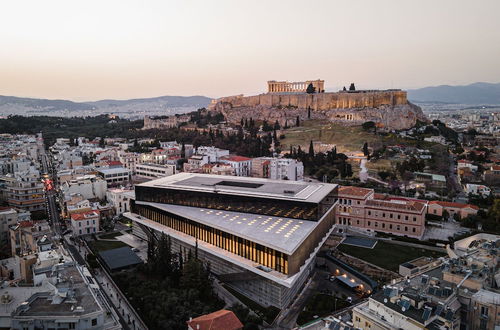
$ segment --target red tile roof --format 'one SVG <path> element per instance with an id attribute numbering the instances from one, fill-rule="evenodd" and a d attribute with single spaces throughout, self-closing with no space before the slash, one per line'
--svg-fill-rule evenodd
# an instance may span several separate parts
<path id="1" fill-rule="evenodd" d="M 87 211 L 75 213 L 71 214 L 71 219 L 76 221 L 83 220 L 94 217 L 98 217 L 99 215 L 99 211 L 97 210 L 89 210 L 91 211 Z"/>
<path id="2" fill-rule="evenodd" d="M 428 204 L 435 204 L 439 205 L 443 207 L 464 208 L 471 208 L 477 210 L 479 210 L 479 207 L 475 205 L 469 204 L 460 203 L 443 201 L 432 201 Z"/>
<path id="3" fill-rule="evenodd" d="M 32 226 L 34 226 L 34 222 L 32 221 L 22 221 L 17 224 L 22 228 L 34 227 Z"/>
<path id="4" fill-rule="evenodd" d="M 350 186 L 340 186 L 338 194 L 340 195 L 345 195 L 352 196 L 363 197 L 367 195 L 374 190 L 370 189 Z"/>
<path id="5" fill-rule="evenodd" d="M 377 200 L 367 200 L 366 205 L 373 208 L 383 208 L 403 210 L 410 211 L 422 212 L 425 207 L 425 204 L 420 202 L 412 201 L 406 201 L 405 203 Z"/>
<path id="6" fill-rule="evenodd" d="M 118 161 L 108 161 L 107 164 L 109 166 L 121 166 L 123 165 L 122 162 Z"/>
<path id="7" fill-rule="evenodd" d="M 240 321 L 232 311 L 224 310 L 221 310 L 195 318 L 187 322 L 188 326 L 193 329 L 206 330 L 235 330 L 242 329 L 243 325 Z"/>

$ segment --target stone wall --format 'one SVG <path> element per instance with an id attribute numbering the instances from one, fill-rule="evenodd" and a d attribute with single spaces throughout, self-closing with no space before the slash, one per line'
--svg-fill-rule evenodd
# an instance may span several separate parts
<path id="1" fill-rule="evenodd" d="M 286 121 L 289 126 L 294 126 L 297 115 L 302 121 L 308 119 L 308 108 L 311 108 L 311 119 L 324 119 L 351 125 L 358 125 L 369 120 L 389 129 L 402 129 L 412 127 L 417 119 L 423 121 L 427 120 L 420 108 L 408 102 L 405 91 L 397 90 L 388 91 L 363 91 L 354 93 L 348 92 L 308 94 L 304 93 L 298 94 L 264 94 L 245 97 L 241 95 L 218 99 L 210 105 L 209 110 L 222 112 L 229 122 L 237 123 L 243 118 L 252 118 L 258 120 L 278 121 L 282 126 Z"/>

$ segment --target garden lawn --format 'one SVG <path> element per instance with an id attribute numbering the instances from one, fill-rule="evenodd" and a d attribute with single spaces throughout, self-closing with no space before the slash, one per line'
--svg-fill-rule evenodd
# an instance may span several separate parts
<path id="1" fill-rule="evenodd" d="M 338 248 L 341 252 L 363 260 L 388 270 L 398 272 L 400 264 L 424 256 L 437 258 L 445 255 L 442 253 L 425 249 L 405 246 L 392 244 L 379 240 L 375 247 L 371 249 L 348 245 L 341 244 Z"/>

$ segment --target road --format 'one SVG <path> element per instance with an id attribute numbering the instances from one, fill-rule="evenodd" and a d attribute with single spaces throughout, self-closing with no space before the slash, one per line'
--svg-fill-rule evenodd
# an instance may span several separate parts
<path id="1" fill-rule="evenodd" d="M 49 179 L 53 181 L 52 189 L 45 191 L 46 200 L 47 204 L 47 212 L 49 220 L 54 232 L 57 236 L 61 236 L 61 222 L 59 215 L 59 211 L 57 208 L 56 200 L 57 194 L 54 177 L 52 164 L 50 158 L 45 152 L 42 156 L 42 160 L 43 174 Z"/>
<path id="2" fill-rule="evenodd" d="M 142 330 L 147 328 L 109 276 L 102 269 L 94 275 L 100 287 L 99 293 L 114 310 L 115 314 L 119 319 L 123 329 Z M 47 203 L 47 213 L 54 233 L 59 237 L 63 237 L 61 230 L 61 221 L 59 212 L 56 201 L 57 193 L 57 188 L 54 172 L 50 158 L 47 154 L 43 154 L 41 159 L 44 176 L 52 180 L 53 184 L 51 189 L 45 192 Z M 88 252 L 86 248 L 78 243 L 74 244 L 68 239 L 64 239 L 63 244 L 70 253 L 75 261 L 81 265 L 86 265 L 85 258 Z"/>
<path id="3" fill-rule="evenodd" d="M 276 324 L 275 329 L 291 329 L 296 327 L 296 323 L 298 316 L 304 308 L 307 302 L 307 300 L 316 290 L 317 286 L 320 281 L 320 274 L 314 270 L 314 273 L 310 279 L 306 283 L 303 289 L 290 306 L 281 312 L 277 319 L 275 323 Z"/>

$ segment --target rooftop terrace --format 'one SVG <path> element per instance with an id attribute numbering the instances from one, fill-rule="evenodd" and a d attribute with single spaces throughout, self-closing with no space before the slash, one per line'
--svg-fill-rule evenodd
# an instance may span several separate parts
<path id="1" fill-rule="evenodd" d="M 288 200 L 318 203 L 336 188 L 336 184 L 301 182 L 294 181 L 272 180 L 259 178 L 239 177 L 215 175 L 192 173 L 181 173 L 171 176 L 147 182 L 139 185 L 140 186 L 160 188 L 167 188 L 179 190 L 184 190 L 239 195 Z"/>

